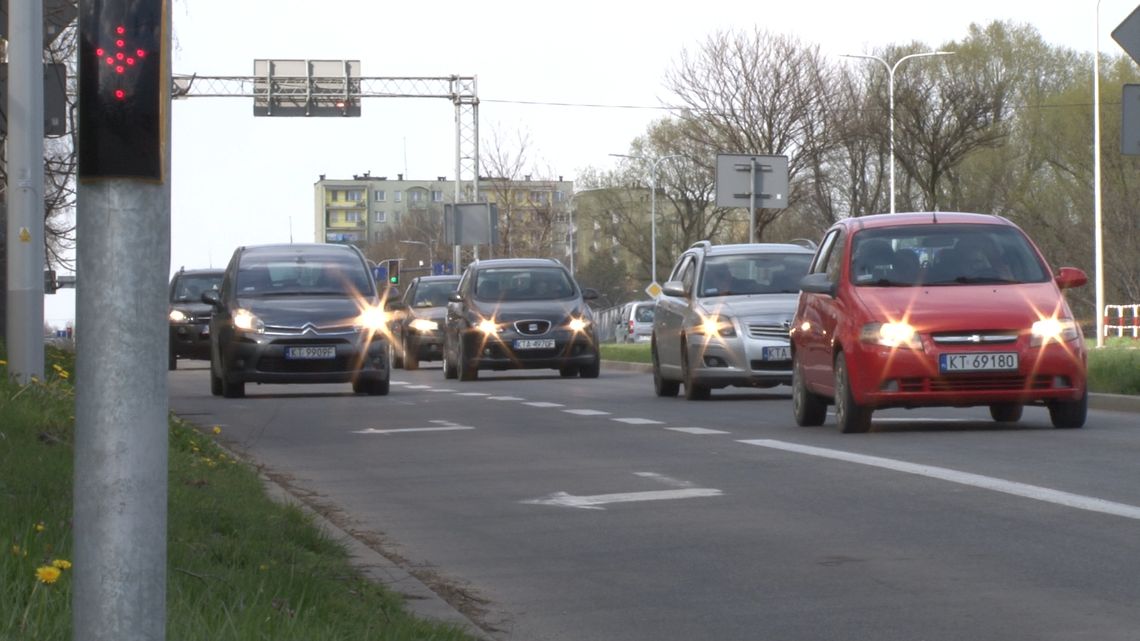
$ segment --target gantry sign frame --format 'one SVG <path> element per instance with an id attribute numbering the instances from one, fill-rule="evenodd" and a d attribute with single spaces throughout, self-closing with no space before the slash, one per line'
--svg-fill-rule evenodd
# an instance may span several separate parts
<path id="1" fill-rule="evenodd" d="M 421 76 L 359 77 L 359 61 L 255 61 L 255 68 L 263 71 L 265 75 L 231 76 L 173 75 L 172 99 L 200 97 L 248 97 L 254 99 L 255 115 L 308 116 L 357 116 L 362 98 L 430 98 L 451 100 L 455 110 L 455 203 L 479 201 L 479 147 L 477 82 L 475 76 Z M 329 69 L 329 63 L 340 63 L 337 75 L 314 75 L 313 69 Z M 472 193 L 463 198 L 462 185 L 466 179 L 472 186 Z M 279 64 L 285 62 L 299 62 L 304 64 Z M 459 251 L 456 245 L 456 266 Z"/>

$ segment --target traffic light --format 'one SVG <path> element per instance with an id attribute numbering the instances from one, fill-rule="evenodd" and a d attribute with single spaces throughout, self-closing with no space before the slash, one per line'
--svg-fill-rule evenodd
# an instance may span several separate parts
<path id="1" fill-rule="evenodd" d="M 53 270 L 49 269 L 44 271 L 44 290 L 45 294 L 55 294 L 58 289 L 57 273 Z"/>
<path id="2" fill-rule="evenodd" d="M 388 281 L 389 285 L 399 285 L 399 259 L 388 259 Z"/>
<path id="3" fill-rule="evenodd" d="M 92 0 L 80 3 L 79 25 L 78 178 L 139 178 L 161 180 L 163 176 L 165 118 L 169 108 L 169 74 L 165 60 L 166 23 L 163 8 L 170 0 Z"/>

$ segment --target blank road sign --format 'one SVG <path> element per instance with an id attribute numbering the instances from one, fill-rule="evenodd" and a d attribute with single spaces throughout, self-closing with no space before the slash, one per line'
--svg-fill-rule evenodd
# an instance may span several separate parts
<path id="1" fill-rule="evenodd" d="M 788 187 L 788 158 L 784 156 L 769 156 L 753 154 L 726 154 L 722 153 L 717 155 L 716 180 L 716 205 L 720 207 L 740 207 L 747 208 L 751 206 L 754 193 L 756 208 L 781 209 L 787 207 Z M 751 183 L 755 164 L 755 184 Z"/>
<path id="2" fill-rule="evenodd" d="M 1140 155 L 1140 84 L 1124 84 L 1122 90 L 1122 101 L 1121 154 L 1126 155 Z"/>

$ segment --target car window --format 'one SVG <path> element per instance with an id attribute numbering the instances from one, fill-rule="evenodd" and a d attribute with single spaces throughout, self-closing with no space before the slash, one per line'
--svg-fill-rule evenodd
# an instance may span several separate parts
<path id="1" fill-rule="evenodd" d="M 808 253 L 751 252 L 746 253 L 711 256 L 704 262 L 704 272 L 699 290 L 701 296 L 716 296 L 793 293 L 798 291 L 798 283 L 807 272 L 812 256 Z"/>
<path id="2" fill-rule="evenodd" d="M 641 323 L 648 323 L 654 321 L 654 307 L 647 305 L 639 305 L 635 311 L 635 321 Z"/>
<path id="3" fill-rule="evenodd" d="M 673 279 L 681 281 L 684 290 L 687 294 L 692 292 L 696 276 L 696 260 L 692 255 L 688 255 L 683 258 L 681 263 L 678 267 L 677 274 Z"/>
<path id="4" fill-rule="evenodd" d="M 221 272 L 216 274 L 181 274 L 176 277 L 174 286 L 172 290 L 172 301 L 178 302 L 199 301 L 202 294 L 211 290 L 216 291 L 220 289 L 223 275 Z"/>
<path id="5" fill-rule="evenodd" d="M 420 281 L 411 293 L 410 304 L 415 307 L 432 307 L 443 306 L 447 304 L 449 294 L 456 289 L 457 281 Z"/>
<path id="6" fill-rule="evenodd" d="M 559 267 L 506 267 L 482 269 L 478 272 L 475 285 L 475 295 L 477 299 L 495 301 L 517 301 L 562 299 L 575 296 L 575 290 L 567 272 Z"/>
<path id="7" fill-rule="evenodd" d="M 239 296 L 302 295 L 373 295 L 373 288 L 364 265 L 353 256 L 307 255 L 252 255 L 243 259 L 237 273 L 236 289 Z"/>
<path id="8" fill-rule="evenodd" d="M 840 228 L 834 235 L 824 263 L 824 271 L 827 275 L 830 282 L 835 283 L 839 282 L 841 272 L 846 241 L 846 232 Z"/>

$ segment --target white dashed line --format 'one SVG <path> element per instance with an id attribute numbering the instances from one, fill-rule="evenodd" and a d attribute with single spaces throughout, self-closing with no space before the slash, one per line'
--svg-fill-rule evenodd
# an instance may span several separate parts
<path id="1" fill-rule="evenodd" d="M 524 405 L 541 408 L 549 408 L 564 407 L 564 405 L 562 404 L 550 402 L 525 402 Z"/>
<path id="2" fill-rule="evenodd" d="M 661 424 L 664 422 L 656 420 L 632 417 L 634 418 L 613 418 L 612 421 L 635 425 Z"/>
<path id="3" fill-rule="evenodd" d="M 524 399 L 520 397 L 508 396 L 491 396 L 486 400 L 503 401 L 524 401 Z"/>
<path id="4" fill-rule="evenodd" d="M 489 396 L 489 394 L 481 392 L 461 392 L 456 395 L 465 396 L 480 397 L 485 396 Z"/>
<path id="5" fill-rule="evenodd" d="M 698 427 L 676 427 L 674 428 L 666 428 L 664 429 L 695 435 L 731 434 L 730 432 Z"/>
<path id="6" fill-rule="evenodd" d="M 738 441 L 746 444 L 865 465 L 942 480 L 963 485 L 985 489 L 1073 508 L 1140 520 L 1140 507 L 1052 489 L 939 467 L 917 464 L 899 460 L 858 454 L 839 450 L 821 448 L 774 440 L 760 439 Z"/>
<path id="7" fill-rule="evenodd" d="M 586 409 L 572 409 L 568 410 L 561 410 L 564 412 L 576 415 L 585 416 L 592 416 L 609 415 L 610 413 L 605 411 Z"/>
<path id="8" fill-rule="evenodd" d="M 415 385 L 408 385 L 407 388 L 410 389 L 431 389 L 430 385 L 417 384 Z"/>

